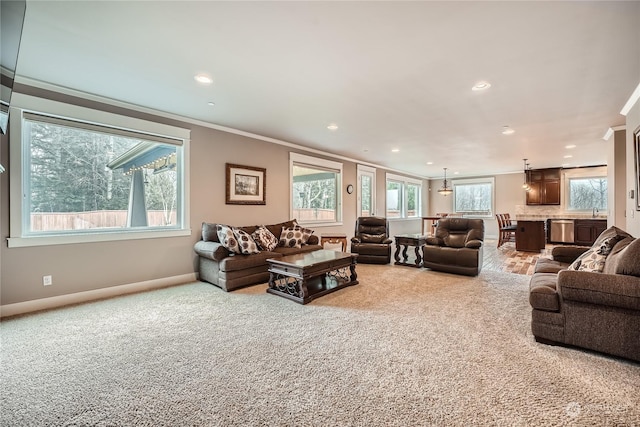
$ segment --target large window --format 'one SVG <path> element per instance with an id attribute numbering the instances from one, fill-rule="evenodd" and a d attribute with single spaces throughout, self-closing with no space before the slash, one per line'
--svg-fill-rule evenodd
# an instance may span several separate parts
<path id="1" fill-rule="evenodd" d="M 461 213 L 467 216 L 492 217 L 494 198 L 494 178 L 489 178 L 457 180 L 452 181 L 453 188 L 454 208 L 454 213 Z"/>
<path id="2" fill-rule="evenodd" d="M 341 194 L 340 192 L 342 179 L 342 164 L 340 163 L 294 153 L 290 153 L 291 179 L 291 218 L 296 218 L 300 224 L 339 224 L 342 217 Z"/>
<path id="3" fill-rule="evenodd" d="M 594 207 L 601 211 L 607 211 L 607 177 L 589 177 L 587 178 L 568 178 L 568 186 L 569 190 L 568 197 L 568 210 L 574 210 L 591 211 Z"/>
<path id="4" fill-rule="evenodd" d="M 602 212 L 606 211 L 608 207 L 608 197 L 607 166 L 600 166 L 598 167 L 572 168 L 563 170 L 564 186 L 564 199 L 563 203 L 566 209 L 572 211 L 578 211 L 591 212 L 595 208 Z"/>
<path id="5" fill-rule="evenodd" d="M 386 214 L 387 218 L 412 218 L 421 217 L 421 210 L 422 202 L 421 198 L 422 190 L 422 185 L 421 181 L 401 176 L 390 174 L 386 174 Z"/>
<path id="6" fill-rule="evenodd" d="M 21 145 L 19 161 L 12 161 L 12 178 L 17 175 L 19 179 L 12 191 L 12 202 L 17 194 L 23 195 L 19 208 L 12 210 L 18 218 L 12 216 L 10 245 L 21 246 L 26 240 L 43 239 L 39 244 L 75 242 L 113 239 L 96 239 L 90 236 L 129 233 L 154 232 L 185 230 L 184 193 L 184 167 L 183 163 L 185 139 L 146 132 L 147 122 L 129 119 L 143 129 L 135 130 L 75 117 L 55 115 L 51 112 L 60 103 L 44 102 L 45 112 L 19 109 L 17 123 L 21 140 L 15 144 Z M 99 113 L 83 108 L 67 106 L 66 111 L 92 115 Z M 105 121 L 109 122 L 113 115 L 105 114 Z M 174 128 L 179 136 L 182 130 Z"/>

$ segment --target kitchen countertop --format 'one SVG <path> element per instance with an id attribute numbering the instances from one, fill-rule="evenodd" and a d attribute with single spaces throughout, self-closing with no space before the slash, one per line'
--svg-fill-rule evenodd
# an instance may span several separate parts
<path id="1" fill-rule="evenodd" d="M 545 221 L 548 219 L 579 219 L 602 220 L 607 220 L 607 215 L 599 215 L 594 217 L 590 214 L 552 214 L 554 215 L 546 214 L 523 214 L 521 215 L 516 215 L 516 220 L 527 221 Z"/>

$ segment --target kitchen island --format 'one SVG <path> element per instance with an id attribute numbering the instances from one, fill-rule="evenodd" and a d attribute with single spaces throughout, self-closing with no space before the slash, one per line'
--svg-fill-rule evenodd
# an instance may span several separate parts
<path id="1" fill-rule="evenodd" d="M 546 236 L 545 227 L 546 221 L 542 220 L 518 220 L 515 234 L 516 244 L 516 250 L 518 251 L 539 252 L 545 248 L 546 240 Z"/>

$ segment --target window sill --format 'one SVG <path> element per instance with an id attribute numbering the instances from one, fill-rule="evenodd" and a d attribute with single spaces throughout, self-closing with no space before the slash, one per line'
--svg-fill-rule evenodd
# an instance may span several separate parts
<path id="1" fill-rule="evenodd" d="M 125 241 L 143 239 L 159 238 L 180 237 L 191 236 L 191 229 L 174 229 L 172 230 L 157 230 L 117 232 L 103 233 L 91 233 L 67 235 L 55 235 L 24 237 L 8 238 L 7 243 L 9 248 L 29 247 L 40 246 L 49 246 L 65 244 L 95 243 L 113 241 Z"/>

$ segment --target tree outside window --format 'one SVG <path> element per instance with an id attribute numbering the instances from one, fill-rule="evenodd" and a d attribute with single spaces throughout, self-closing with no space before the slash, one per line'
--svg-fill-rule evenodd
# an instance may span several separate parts
<path id="1" fill-rule="evenodd" d="M 583 210 L 587 211 L 596 208 L 602 211 L 607 210 L 608 197 L 607 178 L 603 177 L 592 177 L 588 178 L 573 178 L 569 179 L 569 194 L 568 209 L 573 210 Z"/>

